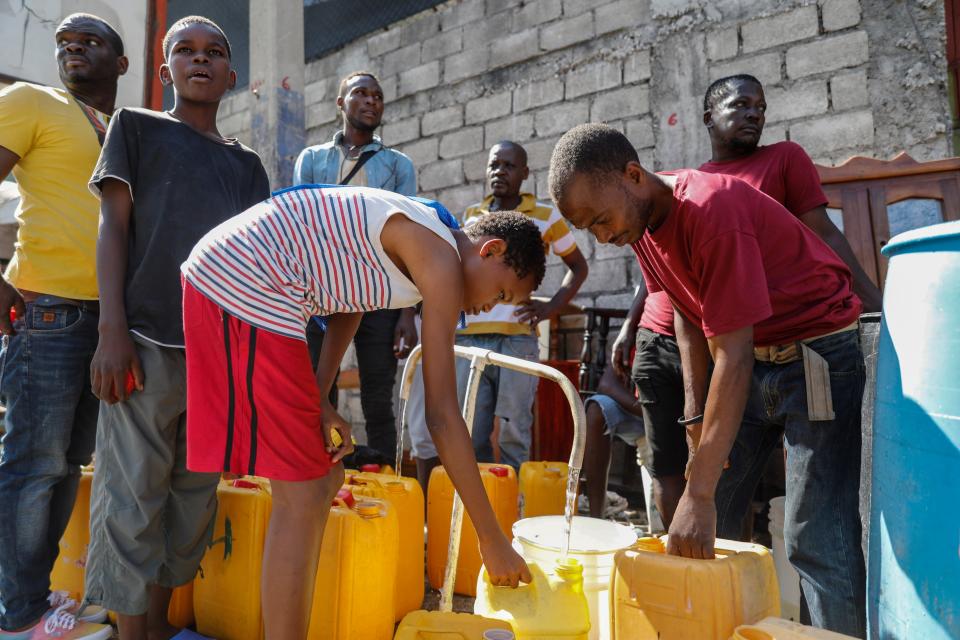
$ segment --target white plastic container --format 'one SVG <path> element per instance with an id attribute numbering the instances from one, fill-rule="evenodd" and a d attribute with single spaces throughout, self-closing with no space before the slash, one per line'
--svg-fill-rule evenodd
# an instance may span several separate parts
<path id="1" fill-rule="evenodd" d="M 636 542 L 637 536 L 632 528 L 605 520 L 579 516 L 575 516 L 572 523 L 569 556 L 579 561 L 583 568 L 583 587 L 588 603 L 591 626 L 589 640 L 609 640 L 611 632 L 610 623 L 610 585 L 615 553 L 620 550 L 628 548 Z M 564 528 L 564 516 L 541 516 L 517 521 L 513 526 L 513 546 L 526 560 L 535 562 L 542 567 L 553 567 L 560 554 Z"/>
<path id="2" fill-rule="evenodd" d="M 800 606 L 801 596 L 798 573 L 790 563 L 787 556 L 784 540 L 785 495 L 770 500 L 769 519 L 768 529 L 772 539 L 772 553 L 774 560 L 780 592 L 781 608 L 781 615 L 785 618 L 795 622 L 800 622 Z"/>

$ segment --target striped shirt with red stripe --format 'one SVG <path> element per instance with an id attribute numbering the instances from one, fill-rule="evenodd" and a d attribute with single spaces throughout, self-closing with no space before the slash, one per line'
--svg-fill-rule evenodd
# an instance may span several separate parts
<path id="1" fill-rule="evenodd" d="M 440 221 L 431 207 L 401 195 L 373 188 L 301 186 L 285 190 L 216 227 L 200 240 L 181 269 L 185 279 L 222 309 L 252 325 L 279 334 L 303 340 L 309 317 L 412 306 L 422 299 L 415 286 L 386 255 L 379 237 L 388 217 L 398 213 L 433 230 L 456 250 L 453 232 Z"/>

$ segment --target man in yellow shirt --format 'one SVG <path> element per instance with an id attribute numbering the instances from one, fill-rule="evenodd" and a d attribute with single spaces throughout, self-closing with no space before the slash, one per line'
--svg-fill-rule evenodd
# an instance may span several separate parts
<path id="1" fill-rule="evenodd" d="M 551 251 L 560 258 L 568 270 L 560 286 L 548 302 L 529 300 L 520 304 L 499 304 L 492 308 L 474 308 L 467 317 L 467 327 L 458 331 L 456 344 L 483 348 L 532 361 L 538 361 L 538 343 L 534 328 L 538 322 L 550 319 L 575 296 L 588 274 L 587 262 L 577 246 L 569 227 L 552 204 L 538 201 L 533 194 L 521 192 L 521 186 L 529 174 L 526 150 L 513 141 L 501 141 L 490 149 L 486 172 L 490 194 L 481 202 L 467 208 L 464 214 L 464 228 L 468 227 L 490 212 L 515 210 L 529 217 L 539 228 L 545 251 Z M 474 448 L 478 462 L 494 462 L 492 438 L 495 417 L 500 419 L 498 442 L 501 462 L 517 468 L 529 458 L 533 417 L 532 407 L 539 378 L 504 368 L 488 367 L 483 374 L 477 395 L 472 433 Z M 440 461 L 422 419 L 421 401 L 416 388 L 411 391 L 409 419 L 412 454 L 416 461 L 418 477 L 424 486 L 432 469 Z M 458 397 L 462 405 L 469 373 L 469 360 L 457 358 Z"/>
<path id="2" fill-rule="evenodd" d="M 55 637 L 66 639 L 109 637 L 109 627 L 91 623 L 105 618 L 103 609 L 89 607 L 74 621 L 75 602 L 50 591 L 50 574 L 58 555 L 58 544 L 72 512 L 82 466 L 90 463 L 94 447 L 99 403 L 91 391 L 89 370 L 98 339 L 98 299 L 95 252 L 100 204 L 87 188 L 116 99 L 118 78 L 128 69 L 121 38 L 106 21 L 85 13 L 66 17 L 56 30 L 56 58 L 64 90 L 19 82 L 0 92 L 0 179 L 12 171 L 22 198 L 17 211 L 18 233 L 15 254 L 0 285 L 0 330 L 3 334 L 0 397 L 7 407 L 0 471 L 0 640 L 7 637 Z"/>

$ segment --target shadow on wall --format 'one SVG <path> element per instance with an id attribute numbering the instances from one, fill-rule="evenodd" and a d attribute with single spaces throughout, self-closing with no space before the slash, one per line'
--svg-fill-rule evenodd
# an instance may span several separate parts
<path id="1" fill-rule="evenodd" d="M 924 638 L 928 640 L 960 637 L 960 473 L 960 451 L 948 435 L 960 432 L 960 415 L 932 415 L 904 391 L 900 358 L 884 319 L 881 337 L 873 447 L 873 473 L 870 546 L 868 570 L 868 613 L 871 638 Z M 925 386 L 928 395 L 960 393 L 957 376 L 943 376 L 943 380 L 927 379 L 918 384 Z"/>

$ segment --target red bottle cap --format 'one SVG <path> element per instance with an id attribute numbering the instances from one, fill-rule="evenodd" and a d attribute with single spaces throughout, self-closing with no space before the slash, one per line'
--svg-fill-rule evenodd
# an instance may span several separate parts
<path id="1" fill-rule="evenodd" d="M 232 486 L 235 488 L 250 489 L 258 489 L 261 487 L 257 483 L 247 480 L 237 479 L 232 482 Z"/>
<path id="2" fill-rule="evenodd" d="M 381 466 L 378 464 L 365 464 L 361 466 L 361 472 L 378 473 L 381 471 Z"/>
<path id="3" fill-rule="evenodd" d="M 128 371 L 126 375 L 125 384 L 125 391 L 127 395 L 132 394 L 136 389 L 136 381 L 132 371 Z"/>
<path id="4" fill-rule="evenodd" d="M 488 471 L 494 475 L 498 477 L 503 478 L 508 477 L 509 473 L 508 469 L 505 467 L 499 466 L 489 467 Z"/>
<path id="5" fill-rule="evenodd" d="M 336 498 L 340 500 L 349 508 L 353 508 L 355 503 L 355 499 L 353 493 L 349 489 L 343 488 L 337 492 Z"/>

